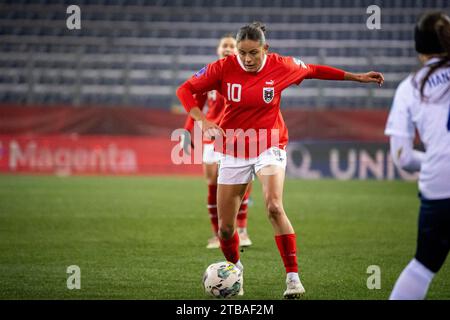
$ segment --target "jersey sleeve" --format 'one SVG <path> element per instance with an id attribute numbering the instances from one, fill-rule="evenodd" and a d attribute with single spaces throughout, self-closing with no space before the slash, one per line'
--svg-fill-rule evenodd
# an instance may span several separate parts
<path id="1" fill-rule="evenodd" d="M 320 65 L 314 65 L 311 64 L 307 65 L 309 72 L 307 79 L 333 80 L 344 80 L 345 71 L 344 71 L 340 69 L 328 66 Z"/>
<path id="2" fill-rule="evenodd" d="M 299 85 L 307 76 L 310 71 L 309 70 L 308 65 L 303 62 L 300 58 L 296 57 L 284 57 L 284 63 L 288 70 L 287 69 L 288 74 L 289 72 L 290 84 L 294 84 Z"/>
<path id="3" fill-rule="evenodd" d="M 327 66 L 308 64 L 304 63 L 300 58 L 296 57 L 286 57 L 285 63 L 291 76 L 291 84 L 299 85 L 304 79 L 311 79 L 334 80 L 344 80 L 344 76 L 345 72 L 339 69 Z"/>
<path id="4" fill-rule="evenodd" d="M 399 85 L 396 91 L 391 109 L 388 118 L 385 130 L 385 135 L 392 136 L 396 136 L 408 138 L 414 138 L 415 134 L 415 127 L 412 119 L 411 110 L 411 97 L 413 93 L 411 82 L 412 81 L 408 81 L 409 77 L 405 80 Z"/>
<path id="5" fill-rule="evenodd" d="M 198 102 L 193 95 L 198 94 L 202 94 L 208 91 L 220 89 L 220 87 L 222 76 L 222 62 L 223 61 L 219 60 L 206 66 L 199 71 L 195 74 L 178 88 L 176 93 L 180 101 L 188 113 L 193 107 L 199 107 Z"/>

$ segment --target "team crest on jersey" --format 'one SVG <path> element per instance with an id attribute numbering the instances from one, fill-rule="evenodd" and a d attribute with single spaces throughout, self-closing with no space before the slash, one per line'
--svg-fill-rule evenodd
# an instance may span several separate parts
<path id="1" fill-rule="evenodd" d="M 269 103 L 273 100 L 274 96 L 274 88 L 272 87 L 264 87 L 263 90 L 263 98 L 266 103 Z"/>

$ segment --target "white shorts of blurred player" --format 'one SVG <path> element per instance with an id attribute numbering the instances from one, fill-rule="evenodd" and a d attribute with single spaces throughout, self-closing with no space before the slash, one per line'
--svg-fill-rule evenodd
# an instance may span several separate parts
<path id="1" fill-rule="evenodd" d="M 286 167 L 286 151 L 276 147 L 271 147 L 255 158 L 246 159 L 242 158 L 238 158 L 228 155 L 222 155 L 219 165 L 218 184 L 234 185 L 235 184 L 246 184 L 253 180 L 254 180 L 256 173 L 260 172 L 262 174 L 271 175 L 276 172 L 266 167 L 272 166 L 281 167 L 284 171 Z"/>
<path id="2" fill-rule="evenodd" d="M 222 157 L 222 154 L 215 151 L 214 148 L 214 144 L 212 143 L 204 143 L 203 146 L 203 158 L 202 160 L 204 164 L 215 164 L 219 162 Z"/>

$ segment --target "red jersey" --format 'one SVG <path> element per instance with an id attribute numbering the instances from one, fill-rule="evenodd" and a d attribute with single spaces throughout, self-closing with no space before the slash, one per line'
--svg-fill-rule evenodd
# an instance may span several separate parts
<path id="1" fill-rule="evenodd" d="M 237 157 L 255 157 L 268 148 L 275 146 L 285 150 L 288 140 L 288 132 L 280 111 L 281 92 L 293 84 L 299 85 L 304 79 L 313 78 L 335 80 L 344 80 L 344 71 L 325 66 L 307 65 L 297 58 L 280 56 L 274 53 L 266 54 L 260 68 L 257 72 L 247 72 L 238 55 L 229 56 L 206 66 L 183 84 L 177 91 L 177 95 L 188 112 L 194 107 L 198 106 L 193 94 L 216 90 L 228 100 L 220 126 L 226 132 L 226 136 L 216 142 L 216 150 Z M 240 149 L 242 142 L 245 150 Z"/>

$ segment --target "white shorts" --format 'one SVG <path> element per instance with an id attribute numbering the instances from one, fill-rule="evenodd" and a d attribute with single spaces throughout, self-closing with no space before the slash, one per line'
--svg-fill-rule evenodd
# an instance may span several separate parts
<path id="1" fill-rule="evenodd" d="M 214 164 L 219 162 L 222 156 L 222 154 L 215 151 L 214 149 L 214 145 L 213 143 L 207 144 L 209 143 L 204 143 L 203 146 L 203 160 L 202 158 L 203 163 L 208 164 Z"/>
<path id="2" fill-rule="evenodd" d="M 222 155 L 219 166 L 218 180 L 218 184 L 225 184 L 229 185 L 240 184 L 246 184 L 253 180 L 256 174 L 265 167 L 270 166 L 277 166 L 285 170 L 286 166 L 286 151 L 276 147 L 271 147 L 262 153 L 257 157 L 248 159 L 238 158 L 228 155 Z M 267 174 L 271 174 L 269 171 Z"/>

